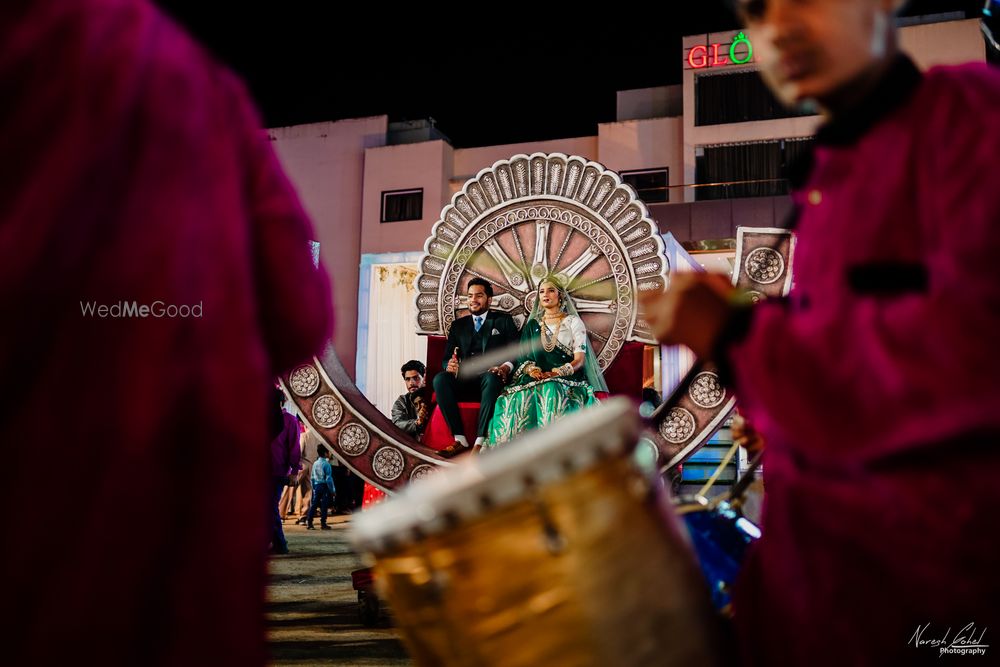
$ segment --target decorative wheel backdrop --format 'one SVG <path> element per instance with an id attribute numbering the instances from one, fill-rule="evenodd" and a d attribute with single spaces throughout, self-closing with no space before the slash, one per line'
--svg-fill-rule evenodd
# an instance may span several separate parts
<path id="1" fill-rule="evenodd" d="M 655 344 L 648 326 L 638 315 L 637 292 L 665 289 L 669 265 L 656 223 L 652 221 L 644 204 L 616 173 L 582 157 L 557 154 L 517 155 L 480 172 L 446 205 L 427 242 L 417 283 L 418 333 L 445 335 L 453 322 L 467 312 L 467 284 L 475 276 L 489 281 L 494 289 L 493 307 L 511 314 L 520 326 L 531 309 L 539 282 L 552 273 L 568 288 L 587 327 L 601 369 L 608 368 L 626 340 Z"/>
<path id="2" fill-rule="evenodd" d="M 520 326 L 530 311 L 539 281 L 551 272 L 565 282 L 584 318 L 602 370 L 610 365 L 626 340 L 655 343 L 637 308 L 637 293 L 666 289 L 669 266 L 661 237 L 644 204 L 616 173 L 582 157 L 557 154 L 532 154 L 500 161 L 471 178 L 443 209 L 425 244 L 417 284 L 417 333 L 444 336 L 455 319 L 465 314 L 468 281 L 479 276 L 494 286 L 493 307 L 511 314 Z M 322 356 L 291 370 L 281 381 L 303 417 L 340 460 L 371 484 L 391 492 L 450 463 L 399 430 L 364 397 L 351 380 L 330 346 Z M 732 410 L 735 399 L 719 383 L 716 374 L 707 371 L 698 377 L 676 412 L 650 435 L 664 462 L 673 466 L 694 452 Z M 769 233 L 740 239 L 739 265 L 768 283 L 753 283 L 764 297 L 788 291 L 791 241 L 779 246 L 780 262 L 768 255 L 761 263 L 746 256 L 784 230 L 761 230 Z M 741 271 L 740 284 L 750 275 Z"/>

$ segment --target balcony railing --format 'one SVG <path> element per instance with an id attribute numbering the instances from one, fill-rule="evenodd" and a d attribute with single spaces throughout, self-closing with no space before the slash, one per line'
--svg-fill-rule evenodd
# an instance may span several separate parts
<path id="1" fill-rule="evenodd" d="M 685 184 L 646 189 L 639 195 L 648 203 L 673 203 L 755 197 L 788 195 L 789 191 L 788 179 L 778 179 L 758 179 L 696 184 Z M 649 192 L 665 193 L 666 197 L 646 197 Z"/>

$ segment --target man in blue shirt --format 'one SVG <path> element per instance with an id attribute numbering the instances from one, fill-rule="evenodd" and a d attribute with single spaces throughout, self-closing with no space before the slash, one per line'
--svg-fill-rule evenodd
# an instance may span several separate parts
<path id="1" fill-rule="evenodd" d="M 311 469 L 311 479 L 313 492 L 307 517 L 307 529 L 314 530 L 313 522 L 316 508 L 319 503 L 321 510 L 321 529 L 326 530 L 332 529 L 327 524 L 328 508 L 334 498 L 335 490 L 332 467 L 328 460 L 328 452 L 324 446 L 319 446 L 317 451 L 318 456 Z"/>

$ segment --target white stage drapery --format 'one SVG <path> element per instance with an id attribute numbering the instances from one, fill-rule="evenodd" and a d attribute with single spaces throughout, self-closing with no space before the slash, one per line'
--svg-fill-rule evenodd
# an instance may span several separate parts
<path id="1" fill-rule="evenodd" d="M 365 376 L 365 395 L 384 414 L 389 415 L 394 400 L 405 391 L 399 368 L 408 360 L 415 359 L 425 363 L 427 344 L 426 338 L 415 333 L 416 312 L 414 284 L 419 268 L 414 264 L 375 264 L 371 267 L 369 291 L 367 354 Z"/>

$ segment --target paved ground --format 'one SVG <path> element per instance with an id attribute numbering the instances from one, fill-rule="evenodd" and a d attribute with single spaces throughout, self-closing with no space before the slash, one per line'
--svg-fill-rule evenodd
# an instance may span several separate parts
<path id="1" fill-rule="evenodd" d="M 352 588 L 351 571 L 363 566 L 360 560 L 351 550 L 346 539 L 349 517 L 338 516 L 331 519 L 332 531 L 318 530 L 308 531 L 303 527 L 293 525 L 294 516 L 285 523 L 285 531 L 291 553 L 271 558 L 268 597 L 268 633 L 274 665 L 325 665 L 408 666 L 412 664 L 386 619 L 374 628 L 363 627 L 358 617 L 357 594 Z"/>

